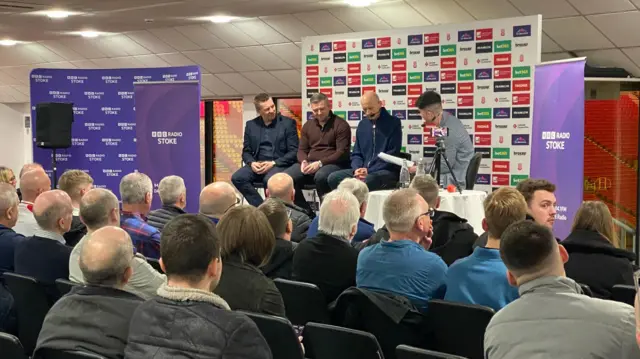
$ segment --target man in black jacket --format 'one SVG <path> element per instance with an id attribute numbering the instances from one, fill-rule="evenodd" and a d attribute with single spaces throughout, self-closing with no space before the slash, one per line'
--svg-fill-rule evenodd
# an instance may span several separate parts
<path id="1" fill-rule="evenodd" d="M 83 246 L 79 261 L 81 270 L 87 286 L 76 286 L 65 296 L 55 303 L 45 318 L 37 343 L 35 353 L 44 348 L 72 351 L 76 350 L 93 353 L 109 359 L 123 358 L 127 340 L 130 320 L 134 312 L 143 300 L 135 295 L 122 290 L 132 274 L 133 247 L 129 234 L 118 227 L 103 227 L 93 233 Z"/>
<path id="2" fill-rule="evenodd" d="M 14 251 L 16 246 L 20 241 L 24 240 L 24 236 L 13 231 L 12 227 L 16 224 L 18 217 L 18 207 L 19 199 L 14 187 L 6 183 L 0 183 L 0 273 L 7 271 L 14 272 Z M 13 308 L 13 297 L 0 278 L 0 331 L 11 333 L 15 333 L 16 318 Z"/>
<path id="3" fill-rule="evenodd" d="M 87 228 L 80 219 L 79 213 L 80 211 L 80 202 L 85 193 L 92 189 L 94 181 L 90 175 L 83 171 L 79 170 L 66 170 L 61 176 L 59 180 L 59 188 L 67 193 L 71 198 L 73 209 L 73 218 L 70 229 L 64 236 L 67 245 L 72 247 L 76 245 L 87 232 Z"/>
<path id="4" fill-rule="evenodd" d="M 306 211 L 294 204 L 295 192 L 294 183 L 292 177 L 285 173 L 279 173 L 275 175 L 268 181 L 266 193 L 268 197 L 277 199 L 283 202 L 290 214 L 289 215 L 293 223 L 292 241 L 299 242 L 307 238 L 307 234 L 311 220 L 312 213 Z"/>
<path id="5" fill-rule="evenodd" d="M 158 189 L 158 193 L 162 203 L 162 207 L 159 209 L 151 211 L 147 218 L 147 223 L 152 226 L 157 228 L 161 231 L 168 222 L 175 217 L 181 214 L 185 214 L 184 208 L 186 207 L 186 189 L 183 178 L 173 175 L 165 177 L 159 182 Z"/>
<path id="6" fill-rule="evenodd" d="M 281 201 L 274 199 L 268 199 L 257 208 L 265 214 L 276 237 L 276 244 L 268 264 L 261 268 L 264 274 L 268 277 L 273 279 L 278 278 L 291 279 L 293 258 L 294 252 L 298 244 L 291 241 L 292 230 L 293 226 L 286 207 Z"/>

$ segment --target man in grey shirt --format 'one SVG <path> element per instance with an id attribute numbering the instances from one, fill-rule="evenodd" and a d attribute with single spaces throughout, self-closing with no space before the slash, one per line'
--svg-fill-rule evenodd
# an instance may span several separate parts
<path id="1" fill-rule="evenodd" d="M 443 110 L 441 97 L 437 92 L 431 91 L 426 91 L 416 100 L 416 105 L 420 112 L 423 121 L 423 126 L 447 127 L 448 131 L 448 135 L 443 138 L 446 151 L 444 152 L 451 167 L 451 171 L 451 173 L 444 160 L 441 161 L 440 171 L 441 177 L 441 185 L 445 187 L 450 184 L 455 184 L 453 178 L 452 171 L 455 176 L 461 188 L 464 189 L 466 185 L 466 172 L 470 162 L 474 154 L 474 148 L 468 133 L 459 119 Z"/>

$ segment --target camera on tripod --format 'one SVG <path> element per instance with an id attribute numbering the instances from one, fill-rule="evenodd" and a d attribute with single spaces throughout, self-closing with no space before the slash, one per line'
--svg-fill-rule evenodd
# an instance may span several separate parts
<path id="1" fill-rule="evenodd" d="M 449 132 L 447 127 L 434 127 L 432 128 L 431 129 L 431 137 L 435 137 L 436 139 L 441 138 L 448 137 L 449 133 L 447 132 Z"/>

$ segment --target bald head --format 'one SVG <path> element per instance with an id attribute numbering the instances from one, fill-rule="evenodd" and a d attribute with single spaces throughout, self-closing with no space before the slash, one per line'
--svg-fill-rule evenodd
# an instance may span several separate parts
<path id="1" fill-rule="evenodd" d="M 118 227 L 108 226 L 97 230 L 84 243 L 80 254 L 79 263 L 86 284 L 108 286 L 122 288 L 132 274 L 130 264 L 133 258 L 133 247 L 131 239 L 127 232 Z"/>
<path id="2" fill-rule="evenodd" d="M 22 195 L 23 200 L 30 202 L 35 202 L 36 198 L 42 193 L 51 189 L 51 182 L 48 176 L 40 166 L 40 169 L 34 169 L 23 173 L 20 179 L 20 188 Z"/>
<path id="3" fill-rule="evenodd" d="M 0 224 L 4 225 L 10 228 L 14 227 L 17 221 L 18 217 L 18 210 L 17 208 L 19 200 L 16 192 L 14 187 L 10 184 L 6 183 L 0 183 Z"/>
<path id="4" fill-rule="evenodd" d="M 270 178 L 267 184 L 268 193 L 270 198 L 276 198 L 288 203 L 292 203 L 294 196 L 294 183 L 292 177 L 285 173 L 277 173 Z"/>
<path id="5" fill-rule="evenodd" d="M 20 172 L 19 175 L 21 177 L 26 173 L 35 170 L 39 170 L 44 171 L 44 169 L 41 164 L 37 163 L 29 163 L 27 164 L 26 164 L 22 167 Z"/>
<path id="6" fill-rule="evenodd" d="M 102 227 L 110 225 L 119 225 L 119 203 L 117 197 L 109 190 L 100 188 L 96 188 L 87 192 L 82 198 L 80 204 L 80 218 L 90 231 L 94 231 Z"/>
<path id="7" fill-rule="evenodd" d="M 236 204 L 237 200 L 235 188 L 230 184 L 226 182 L 214 182 L 205 187 L 201 192 L 199 200 L 199 212 L 207 216 L 219 218 L 231 207 Z"/>
<path id="8" fill-rule="evenodd" d="M 361 104 L 362 108 L 365 113 L 366 117 L 372 120 L 376 120 L 379 118 L 381 109 L 382 107 L 382 103 L 376 92 L 366 92 L 361 98 Z"/>
<path id="9" fill-rule="evenodd" d="M 42 229 L 62 234 L 66 233 L 70 228 L 72 217 L 72 213 L 73 209 L 71 200 L 68 194 L 60 190 L 52 190 L 43 193 L 37 197 L 33 207 L 33 214 L 38 224 Z"/>

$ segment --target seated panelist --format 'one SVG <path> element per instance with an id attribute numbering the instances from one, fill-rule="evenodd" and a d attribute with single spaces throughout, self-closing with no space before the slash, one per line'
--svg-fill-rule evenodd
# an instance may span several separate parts
<path id="1" fill-rule="evenodd" d="M 283 171 L 295 163 L 299 143 L 296 122 L 292 119 L 277 113 L 275 105 L 270 95 L 262 93 L 254 97 L 254 104 L 259 116 L 247 122 L 245 129 L 242 156 L 245 166 L 236 171 L 232 176 L 232 182 L 250 204 L 257 207 L 264 201 L 252 184 L 261 180 L 266 188 L 268 180 L 272 175 Z"/>

